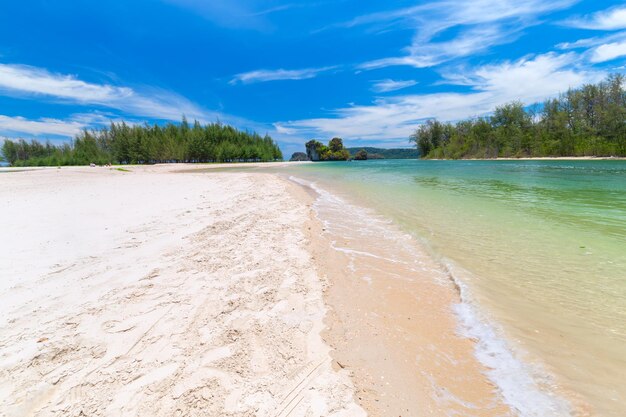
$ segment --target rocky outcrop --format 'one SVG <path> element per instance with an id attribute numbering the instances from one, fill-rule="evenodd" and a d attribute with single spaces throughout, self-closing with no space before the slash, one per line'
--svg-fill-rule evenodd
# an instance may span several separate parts
<path id="1" fill-rule="evenodd" d="M 290 161 L 308 161 L 309 159 L 306 153 L 300 152 L 295 152 L 296 153 L 293 153 L 291 159 L 290 157 Z"/>
<path id="2" fill-rule="evenodd" d="M 364 149 L 360 149 L 355 155 L 354 158 L 356 160 L 367 160 L 368 158 L 368 153 Z"/>
<path id="3" fill-rule="evenodd" d="M 320 159 L 320 154 L 324 145 L 321 143 L 315 140 L 310 140 L 310 141 L 306 143 L 306 153 L 309 160 L 314 161 L 319 161 Z"/>

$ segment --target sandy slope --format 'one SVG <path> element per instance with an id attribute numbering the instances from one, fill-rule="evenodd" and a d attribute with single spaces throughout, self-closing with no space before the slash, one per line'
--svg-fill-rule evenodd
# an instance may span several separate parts
<path id="1" fill-rule="evenodd" d="M 322 283 L 315 272 L 302 229 L 308 218 L 307 204 L 291 197 L 285 183 L 270 175 L 237 173 L 175 174 L 168 167 L 134 168 L 131 174 L 102 168 L 47 170 L 0 174 L 0 326 L 0 415 L 126 416 L 257 415 L 261 416 L 362 415 L 362 411 L 352 400 L 353 388 L 345 371 L 333 371 L 327 347 L 319 336 L 325 311 L 322 299 Z"/>

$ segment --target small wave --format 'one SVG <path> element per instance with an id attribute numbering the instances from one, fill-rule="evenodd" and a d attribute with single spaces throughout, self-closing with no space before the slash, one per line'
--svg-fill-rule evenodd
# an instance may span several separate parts
<path id="1" fill-rule="evenodd" d="M 475 341 L 475 354 L 478 360 L 488 369 L 487 376 L 499 389 L 504 402 L 510 407 L 521 417 L 563 417 L 572 415 L 571 407 L 566 400 L 552 393 L 549 388 L 551 378 L 544 372 L 539 369 L 533 369 L 527 364 L 518 359 L 505 339 L 500 335 L 495 324 L 481 312 L 479 308 L 473 300 L 467 284 L 456 277 L 454 273 L 450 273 L 451 278 L 459 290 L 461 302 L 455 305 L 454 309 L 459 321 L 459 334 Z"/>

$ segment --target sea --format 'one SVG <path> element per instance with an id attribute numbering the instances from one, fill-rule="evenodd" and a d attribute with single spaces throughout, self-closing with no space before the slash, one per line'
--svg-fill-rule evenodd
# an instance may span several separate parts
<path id="1" fill-rule="evenodd" d="M 461 303 L 452 307 L 459 320 L 458 332 L 476 340 L 476 354 L 507 403 L 521 416 L 582 415 L 621 417 L 626 416 L 626 160 L 501 160 L 483 161 L 371 160 L 365 161 L 295 164 L 277 170 L 292 180 L 316 189 L 318 213 L 327 213 L 326 225 L 355 219 L 355 214 L 340 207 L 361 207 L 375 219 L 378 228 L 381 218 L 419 242 L 424 252 L 448 271 L 461 292 Z M 360 227 L 367 229 L 369 222 L 366 217 L 359 217 Z M 335 210 L 323 206 L 335 204 Z"/>

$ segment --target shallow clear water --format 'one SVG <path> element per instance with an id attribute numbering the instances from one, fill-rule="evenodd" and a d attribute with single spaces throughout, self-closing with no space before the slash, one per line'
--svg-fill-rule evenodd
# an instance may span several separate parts
<path id="1" fill-rule="evenodd" d="M 557 385 L 574 396 L 573 402 L 589 403 L 596 414 L 610 416 L 626 415 L 626 304 L 626 161 L 425 161 L 377 160 L 360 162 L 303 164 L 287 168 L 290 173 L 316 182 L 388 217 L 405 230 L 423 241 L 436 259 L 449 266 L 458 280 L 467 283 L 473 300 L 500 325 L 509 341 L 528 362 L 540 364 L 543 370 L 557 375 Z"/>

